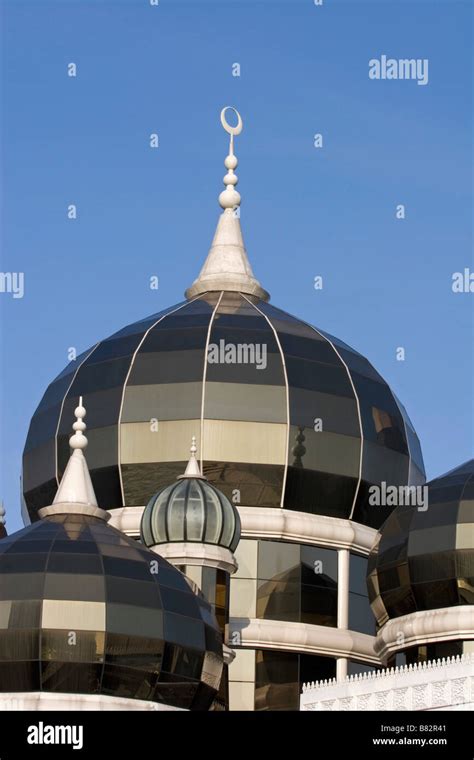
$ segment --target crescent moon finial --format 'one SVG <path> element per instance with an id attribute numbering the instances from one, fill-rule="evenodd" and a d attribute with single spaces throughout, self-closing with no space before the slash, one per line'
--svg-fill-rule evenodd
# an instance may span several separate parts
<path id="1" fill-rule="evenodd" d="M 240 205 L 241 199 L 240 194 L 236 191 L 235 186 L 238 182 L 238 178 L 234 171 L 238 163 L 236 156 L 234 154 L 234 136 L 238 135 L 242 132 L 243 124 L 242 119 L 239 112 L 233 106 L 227 106 L 222 109 L 220 116 L 221 123 L 226 132 L 230 135 L 230 140 L 229 153 L 224 162 L 225 166 L 228 170 L 223 180 L 226 187 L 224 191 L 220 193 L 219 200 L 221 207 L 225 210 L 229 209 L 234 210 Z M 226 112 L 231 109 L 237 117 L 237 122 L 236 126 L 231 126 L 226 119 Z"/>
<path id="2" fill-rule="evenodd" d="M 240 134 L 242 130 L 243 126 L 242 119 L 238 111 L 233 106 L 227 106 L 222 109 L 220 117 L 223 128 L 232 136 Z M 232 110 L 237 117 L 237 124 L 234 128 L 227 122 L 225 114 L 227 110 Z"/>

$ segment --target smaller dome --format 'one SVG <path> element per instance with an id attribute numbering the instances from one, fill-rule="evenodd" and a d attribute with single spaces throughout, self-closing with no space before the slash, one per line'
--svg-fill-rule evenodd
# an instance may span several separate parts
<path id="1" fill-rule="evenodd" d="M 234 551 L 240 539 L 241 526 L 238 512 L 226 496 L 211 484 L 201 475 L 195 456 L 196 447 L 194 438 L 190 458 L 185 474 L 174 483 L 158 491 L 150 500 L 143 513 L 141 524 L 141 539 L 147 547 L 180 542 L 191 542 L 216 545 Z"/>
<path id="2" fill-rule="evenodd" d="M 426 508 L 421 509 L 411 506 L 398 506 L 381 527 L 369 557 L 367 583 L 372 608 L 380 626 L 391 619 L 415 612 L 469 604 L 474 604 L 474 459 L 427 483 L 428 499 Z"/>
<path id="3" fill-rule="evenodd" d="M 212 544 L 227 548 L 233 552 L 237 546 L 240 536 L 240 519 L 238 513 L 226 496 L 203 478 L 184 478 L 162 489 L 152 497 L 144 511 L 141 524 L 142 541 L 149 547 L 156 545 L 177 542 L 192 542 Z"/>

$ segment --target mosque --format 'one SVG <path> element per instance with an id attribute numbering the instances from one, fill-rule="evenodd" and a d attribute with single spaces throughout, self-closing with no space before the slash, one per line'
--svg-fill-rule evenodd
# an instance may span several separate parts
<path id="1" fill-rule="evenodd" d="M 234 144 L 243 124 L 235 108 L 232 127 L 223 108 L 220 121 L 230 137 L 218 223 L 209 253 L 196 280 L 187 288 L 184 301 L 126 327 L 88 349 L 50 383 L 31 421 L 24 450 L 22 488 L 24 529 L 0 539 L 0 701 L 13 699 L 25 709 L 210 710 L 463 709 L 473 705 L 474 643 L 474 459 L 427 484 L 420 442 L 403 404 L 368 360 L 342 341 L 270 304 L 270 296 L 253 274 L 242 237 Z M 428 507 L 374 503 L 369 495 L 383 484 L 398 489 L 427 486 Z"/>

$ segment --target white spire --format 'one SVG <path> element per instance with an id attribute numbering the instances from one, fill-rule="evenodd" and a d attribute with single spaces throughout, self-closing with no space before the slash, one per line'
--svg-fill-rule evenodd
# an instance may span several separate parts
<path id="1" fill-rule="evenodd" d="M 1 500 L 0 503 L 0 525 L 5 525 L 6 521 L 5 517 L 6 513 L 4 506 L 3 500 Z"/>
<path id="2" fill-rule="evenodd" d="M 219 202 L 223 210 L 219 220 L 212 244 L 205 262 L 197 279 L 184 295 L 188 298 L 210 291 L 222 290 L 242 292 L 269 301 L 269 295 L 255 278 L 244 246 L 238 210 L 240 206 L 241 198 L 235 187 L 239 179 L 234 171 L 238 163 L 234 150 L 234 136 L 239 135 L 243 125 L 241 117 L 236 109 L 228 106 L 221 111 L 221 124 L 230 135 L 229 153 L 224 162 L 227 172 L 223 179 L 226 189 L 219 194 Z M 234 128 L 226 121 L 225 114 L 230 108 L 237 117 L 237 124 Z"/>
<path id="3" fill-rule="evenodd" d="M 196 478 L 205 479 L 200 470 L 199 464 L 196 458 L 197 447 L 196 444 L 196 437 L 192 435 L 192 443 L 190 449 L 190 457 L 184 474 L 178 477 L 179 479 L 186 478 Z"/>
<path id="4" fill-rule="evenodd" d="M 84 419 L 86 411 L 82 404 L 82 397 L 80 397 L 78 406 L 75 411 L 76 422 L 72 425 L 75 432 L 70 438 L 69 442 L 72 452 L 52 505 L 63 504 L 77 504 L 97 507 L 97 502 L 83 450 L 87 447 L 88 441 L 84 433 L 86 426 Z"/>

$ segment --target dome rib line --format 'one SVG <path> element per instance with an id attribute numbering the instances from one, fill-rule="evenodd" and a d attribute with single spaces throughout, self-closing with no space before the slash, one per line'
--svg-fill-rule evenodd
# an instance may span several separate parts
<path id="1" fill-rule="evenodd" d="M 201 532 L 201 542 L 205 543 L 207 532 L 207 528 L 208 516 L 206 508 L 206 501 L 204 489 L 203 484 L 201 480 L 196 480 L 195 483 L 199 490 L 201 495 L 203 514 L 203 522 Z"/>
<path id="2" fill-rule="evenodd" d="M 212 327 L 216 315 L 225 291 L 221 291 L 216 305 L 213 311 L 209 322 L 204 353 L 204 362 L 202 383 L 201 404 L 200 431 L 200 454 L 199 461 L 201 474 L 204 474 L 203 470 L 204 448 L 204 422 L 205 398 L 207 371 L 207 357 Z"/>

